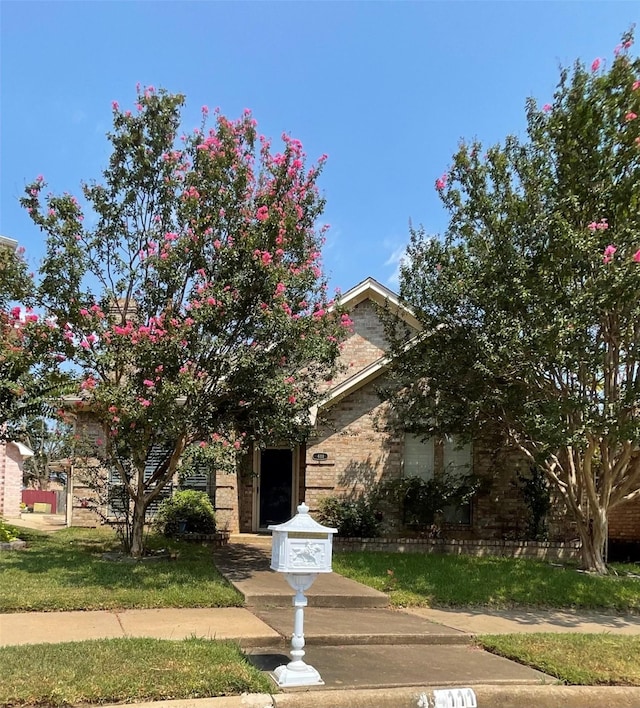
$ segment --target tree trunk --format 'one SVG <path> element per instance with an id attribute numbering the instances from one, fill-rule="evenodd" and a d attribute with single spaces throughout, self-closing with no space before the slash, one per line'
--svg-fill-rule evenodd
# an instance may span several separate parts
<path id="1" fill-rule="evenodd" d="M 129 554 L 135 558 L 139 558 L 143 556 L 144 552 L 144 530 L 146 510 L 142 499 L 135 499 L 134 504 L 131 525 L 131 540 Z"/>
<path id="2" fill-rule="evenodd" d="M 608 573 L 607 567 L 605 561 L 604 556 L 607 539 L 607 510 L 601 509 L 595 509 L 590 524 L 579 524 L 578 528 L 582 545 L 581 553 L 582 555 L 582 567 L 586 570 L 592 571 L 603 575 Z"/>

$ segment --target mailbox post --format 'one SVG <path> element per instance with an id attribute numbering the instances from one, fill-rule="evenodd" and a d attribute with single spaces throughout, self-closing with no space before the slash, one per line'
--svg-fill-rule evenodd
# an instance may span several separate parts
<path id="1" fill-rule="evenodd" d="M 304 609 L 307 605 L 307 600 L 304 594 L 314 582 L 318 573 L 332 573 L 331 563 L 333 534 L 337 533 L 337 529 L 323 526 L 309 516 L 309 507 L 303 502 L 297 509 L 298 513 L 290 520 L 284 523 L 267 527 L 272 533 L 272 548 L 271 569 L 285 574 L 285 578 L 290 586 L 296 593 L 293 599 L 294 613 L 294 626 L 290 653 L 292 661 L 275 669 L 274 674 L 277 684 L 281 687 L 320 685 L 324 684 L 317 670 L 303 661 L 305 641 L 304 636 Z"/>

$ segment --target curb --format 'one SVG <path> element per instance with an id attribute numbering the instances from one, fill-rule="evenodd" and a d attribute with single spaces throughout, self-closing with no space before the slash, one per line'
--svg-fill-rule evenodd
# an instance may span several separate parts
<path id="1" fill-rule="evenodd" d="M 227 697 L 177 700 L 127 704 L 127 708 L 326 708 L 329 704 L 333 708 L 435 708 L 434 687 L 425 686 L 389 689 L 321 690 L 312 691 L 301 689 L 295 692 L 275 694 L 248 694 Z M 618 708 L 640 708 L 640 687 L 539 685 L 534 686 L 512 685 L 504 686 L 478 685 L 470 687 L 475 694 L 477 708 L 559 708 L 602 708 L 609 705 Z M 466 706 L 462 703 L 439 704 Z M 114 705 L 101 708 L 123 708 Z"/>

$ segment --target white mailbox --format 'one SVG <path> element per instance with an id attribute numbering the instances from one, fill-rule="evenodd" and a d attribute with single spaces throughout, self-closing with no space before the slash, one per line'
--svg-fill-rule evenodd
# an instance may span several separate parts
<path id="1" fill-rule="evenodd" d="M 323 526 L 309 516 L 309 507 L 303 502 L 297 509 L 298 513 L 290 520 L 284 523 L 267 527 L 272 533 L 272 546 L 271 569 L 283 573 L 287 582 L 296 593 L 293 599 L 294 613 L 294 627 L 292 636 L 290 653 L 292 661 L 285 665 L 278 666 L 273 673 L 273 677 L 281 688 L 320 685 L 324 683 L 316 669 L 303 661 L 305 644 L 304 635 L 304 608 L 308 605 L 304 592 L 309 589 L 318 573 L 332 573 L 332 537 L 338 530 Z"/>
<path id="2" fill-rule="evenodd" d="M 303 502 L 297 509 L 298 513 L 291 519 L 284 523 L 267 527 L 272 533 L 272 546 L 271 569 L 282 573 L 332 573 L 332 546 L 333 534 L 337 533 L 337 529 L 323 526 L 312 518 L 309 514 L 309 507 Z"/>

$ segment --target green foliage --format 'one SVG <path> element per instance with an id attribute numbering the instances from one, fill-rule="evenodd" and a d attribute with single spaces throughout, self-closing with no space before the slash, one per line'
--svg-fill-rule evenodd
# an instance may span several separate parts
<path id="1" fill-rule="evenodd" d="M 527 521 L 527 539 L 539 541 L 548 539 L 548 524 L 547 517 L 551 507 L 551 498 L 548 478 L 540 467 L 532 464 L 529 469 L 529 474 L 524 474 L 520 471 L 516 472 L 517 485 L 522 495 L 529 512 L 529 517 Z"/>
<path id="2" fill-rule="evenodd" d="M 391 501 L 398 510 L 404 527 L 423 533 L 431 532 L 436 524 L 442 521 L 442 514 L 449 508 L 458 507 L 470 501 L 479 488 L 480 480 L 472 475 L 449 474 L 442 473 L 425 480 L 415 475 L 386 481 L 377 488 L 378 497 Z"/>
<path id="3" fill-rule="evenodd" d="M 18 440 L 24 430 L 24 419 L 28 416 L 51 412 L 50 397 L 62 392 L 67 379 L 58 369 L 60 361 L 58 333 L 55 327 L 35 314 L 31 308 L 35 303 L 35 286 L 27 271 L 22 248 L 15 248 L 15 243 L 0 237 L 0 439 Z"/>
<path id="4" fill-rule="evenodd" d="M 377 510 L 374 495 L 362 495 L 354 497 L 328 496 L 320 500 L 318 516 L 321 522 L 331 527 L 338 529 L 338 534 L 343 537 L 356 537 L 371 538 L 379 535 L 382 516 Z"/>
<path id="5" fill-rule="evenodd" d="M 149 87 L 138 91 L 135 111 L 124 111 L 114 102 L 110 160 L 101 181 L 83 184 L 85 208 L 71 194 L 46 194 L 43 178 L 28 184 L 22 203 L 47 237 L 47 252 L 42 265 L 41 299 L 49 314 L 62 324 L 65 354 L 83 373 L 74 404 L 81 409 L 91 401 L 91 413 L 103 427 L 105 455 L 121 479 L 131 501 L 132 524 L 131 553 L 141 554 L 146 509 L 175 475 L 183 453 L 193 445 L 220 447 L 219 459 L 228 461 L 227 448 L 246 451 L 254 441 L 303 440 L 310 427 L 309 410 L 317 396 L 317 383 L 332 372 L 348 318 L 330 303 L 319 262 L 324 230 L 315 228 L 325 205 L 316 185 L 325 157 L 309 168 L 300 142 L 284 134 L 281 152 L 274 152 L 248 111 L 235 122 L 204 108 L 201 127 L 189 134 L 179 135 L 184 96 Z M 152 473 L 142 480 L 151 451 L 160 447 L 169 452 Z"/>
<path id="6" fill-rule="evenodd" d="M 204 492 L 193 490 L 183 490 L 177 492 L 170 498 L 163 500 L 158 510 L 154 523 L 162 534 L 167 537 L 176 537 L 180 532 L 208 534 L 215 532 L 216 528 L 215 511 L 208 495 Z"/>
<path id="7" fill-rule="evenodd" d="M 429 432 L 476 436 L 494 429 L 545 472 L 566 504 L 583 542 L 585 565 L 604 573 L 603 551 L 608 509 L 640 493 L 640 328 L 640 60 L 631 56 L 632 33 L 627 33 L 612 63 L 595 62 L 591 68 L 577 62 L 571 71 L 563 69 L 553 99 L 541 109 L 532 98 L 526 103 L 527 137 L 509 137 L 501 144 L 484 149 L 478 142 L 462 142 L 449 169 L 436 185 L 451 219 L 443 238 L 430 237 L 421 229 L 412 230 L 407 260 L 401 271 L 401 296 L 414 310 L 425 330 L 412 347 L 406 348 L 407 333 L 389 323 L 395 359 L 396 413 L 400 422 L 425 421 Z"/>
<path id="8" fill-rule="evenodd" d="M 0 518 L 0 543 L 9 543 L 18 539 L 18 537 L 15 533 L 15 529 L 13 527 L 9 526 Z"/>

